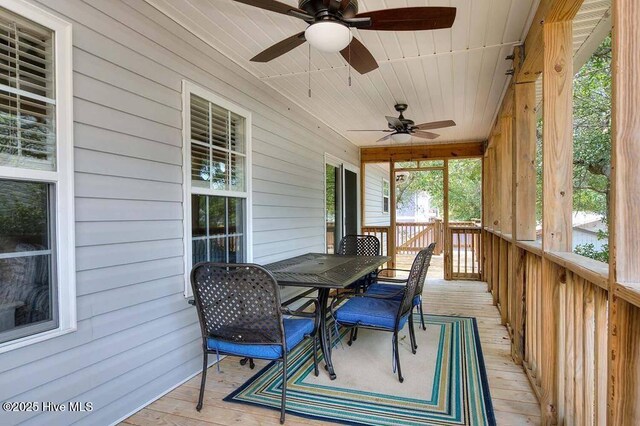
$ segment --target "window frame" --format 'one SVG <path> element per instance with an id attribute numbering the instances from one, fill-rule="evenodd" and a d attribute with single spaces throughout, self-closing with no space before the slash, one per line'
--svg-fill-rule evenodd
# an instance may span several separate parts
<path id="1" fill-rule="evenodd" d="M 190 281 L 190 274 L 192 266 L 191 217 L 191 194 L 226 197 L 231 198 L 241 198 L 245 200 L 244 225 L 245 262 L 249 263 L 253 261 L 252 198 L 252 113 L 222 97 L 187 80 L 182 80 L 183 106 L 182 110 L 183 116 L 182 143 L 183 159 L 183 216 L 184 272 L 185 284 L 184 295 L 187 299 L 192 296 Z M 244 118 L 245 132 L 245 168 L 244 173 L 245 191 L 225 190 L 196 187 L 192 186 L 191 179 L 191 115 L 190 100 L 192 94 L 202 98 Z"/>
<path id="2" fill-rule="evenodd" d="M 390 194 L 391 190 L 390 185 L 390 181 L 384 178 L 382 178 L 382 213 L 387 215 L 390 211 Z M 385 211 L 385 197 L 388 201 L 387 202 L 387 207 Z M 385 194 L 385 183 L 387 186 L 387 194 Z"/>
<path id="3" fill-rule="evenodd" d="M 52 248 L 55 254 L 52 258 L 54 265 L 57 296 L 58 327 L 46 331 L 23 337 L 0 344 L 0 353 L 5 352 L 63 335 L 77 330 L 75 244 L 74 162 L 73 121 L 73 101 L 72 24 L 24 0 L 0 0 L 0 6 L 26 19 L 47 28 L 53 32 L 55 83 L 55 103 L 56 167 L 55 171 L 48 171 L 5 166 L 0 165 L 0 179 L 10 179 L 46 183 L 55 187 L 55 194 L 52 209 L 54 238 Z"/>

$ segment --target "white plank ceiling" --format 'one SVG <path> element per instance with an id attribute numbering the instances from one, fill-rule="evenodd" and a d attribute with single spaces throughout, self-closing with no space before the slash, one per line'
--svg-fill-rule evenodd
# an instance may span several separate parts
<path id="1" fill-rule="evenodd" d="M 368 47 L 380 65 L 379 69 L 365 75 L 352 72 L 352 86 L 348 87 L 348 68 L 340 55 L 311 51 L 311 73 L 308 72 L 309 48 L 306 44 L 267 64 L 253 63 L 248 60 L 259 52 L 282 39 L 305 29 L 306 23 L 296 19 L 226 0 L 146 0 L 186 28 L 291 100 L 292 105 L 304 109 L 358 145 L 373 145 L 384 133 L 354 133 L 348 129 L 386 129 L 385 115 L 396 115 L 392 105 L 399 102 L 410 104 L 405 116 L 419 123 L 453 118 L 458 127 L 437 131 L 442 135 L 437 141 L 486 140 L 509 78 L 505 73 L 513 64 L 505 59 L 525 37 L 538 0 L 359 0 L 359 12 L 399 7 L 418 6 L 457 6 L 457 17 L 452 29 L 416 32 L 378 32 L 353 30 L 355 35 Z M 312 97 L 308 97 L 309 78 L 311 79 Z M 283 0 L 288 4 L 297 5 L 294 0 Z"/>

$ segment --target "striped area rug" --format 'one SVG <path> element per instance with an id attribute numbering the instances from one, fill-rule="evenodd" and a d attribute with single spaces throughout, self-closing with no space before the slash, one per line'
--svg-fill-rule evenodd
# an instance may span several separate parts
<path id="1" fill-rule="evenodd" d="M 287 412 L 291 414 L 330 422 L 359 425 L 496 425 L 475 318 L 451 316 L 425 315 L 428 330 L 416 326 L 418 349 L 415 355 L 411 353 L 407 325 L 401 335 L 400 358 L 405 382 L 400 384 L 392 368 L 391 333 L 360 329 L 357 341 L 347 347 L 348 330 L 340 330 L 342 345 L 338 342 L 331 353 L 338 378 L 332 382 L 322 367 L 318 378 L 313 373 L 310 340 L 302 344 L 290 353 L 288 361 Z M 282 376 L 280 363 L 271 363 L 224 400 L 280 409 Z"/>

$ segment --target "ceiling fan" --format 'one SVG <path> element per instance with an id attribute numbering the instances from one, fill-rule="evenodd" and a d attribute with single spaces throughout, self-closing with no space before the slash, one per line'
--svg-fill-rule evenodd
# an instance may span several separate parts
<path id="1" fill-rule="evenodd" d="M 356 28 L 362 30 L 389 31 L 413 31 L 449 28 L 453 25 L 456 14 L 456 7 L 412 7 L 380 10 L 358 14 L 358 0 L 299 0 L 298 8 L 273 0 L 232 0 L 237 2 L 300 19 L 310 24 L 306 30 L 283 40 L 268 48 L 251 59 L 254 62 L 268 62 L 292 50 L 307 41 L 315 48 L 324 52 L 335 53 L 339 52 L 350 65 L 360 73 L 364 74 L 378 68 L 378 65 L 370 52 L 360 41 L 353 37 L 350 28 Z"/>
<path id="2" fill-rule="evenodd" d="M 456 126 L 456 123 L 452 120 L 448 120 L 426 123 L 415 125 L 414 121 L 404 117 L 403 114 L 408 108 L 407 104 L 396 104 L 395 108 L 399 113 L 399 118 L 387 116 L 386 119 L 390 130 L 348 130 L 354 132 L 388 132 L 389 134 L 375 142 L 381 142 L 391 139 L 395 142 L 402 143 L 406 143 L 410 141 L 412 136 L 430 140 L 435 139 L 440 135 L 427 131 L 430 130 Z"/>

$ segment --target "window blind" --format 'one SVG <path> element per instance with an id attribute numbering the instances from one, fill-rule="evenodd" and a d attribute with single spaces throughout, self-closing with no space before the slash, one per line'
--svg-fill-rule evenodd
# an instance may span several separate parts
<path id="1" fill-rule="evenodd" d="M 51 31 L 21 19 L 7 11 L 2 10 L 0 18 L 0 164 L 9 166 L 43 170 L 56 170 L 56 165 L 54 58 L 53 35 Z"/>
<path id="2" fill-rule="evenodd" d="M 244 178 L 246 165 L 245 156 L 245 123 L 244 118 L 198 96 L 192 94 L 190 99 L 191 127 L 191 170 L 192 186 L 217 190 L 245 191 L 246 187 Z"/>

